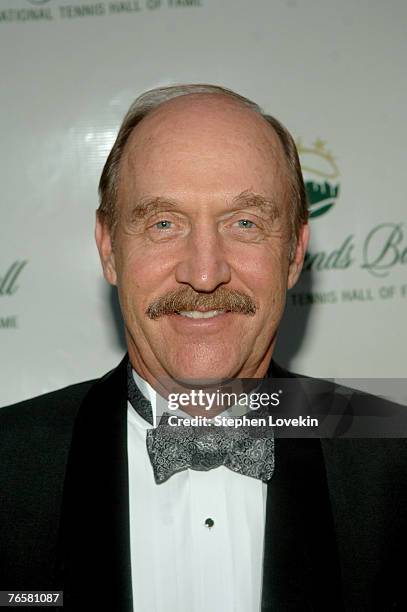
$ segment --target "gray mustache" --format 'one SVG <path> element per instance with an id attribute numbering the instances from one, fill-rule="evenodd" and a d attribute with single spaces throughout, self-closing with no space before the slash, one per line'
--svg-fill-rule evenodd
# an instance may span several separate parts
<path id="1" fill-rule="evenodd" d="M 205 310 L 225 310 L 238 313 L 250 315 L 254 315 L 256 311 L 256 305 L 253 299 L 246 294 L 238 291 L 226 289 L 225 287 L 221 286 L 211 293 L 202 293 L 194 291 L 191 287 L 186 287 L 170 292 L 165 295 L 158 298 L 151 303 L 146 311 L 147 316 L 152 319 L 157 319 L 162 316 L 175 313 L 182 311 Z"/>

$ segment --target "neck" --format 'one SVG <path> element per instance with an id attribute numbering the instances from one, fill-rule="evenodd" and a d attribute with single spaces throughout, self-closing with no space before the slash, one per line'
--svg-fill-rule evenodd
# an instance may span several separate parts
<path id="1" fill-rule="evenodd" d="M 157 410 L 163 412 L 169 409 L 174 411 L 178 409 L 192 416 L 204 416 L 210 419 L 235 406 L 244 407 L 249 395 L 259 386 L 259 382 L 267 375 L 270 361 L 267 363 L 267 367 L 258 368 L 255 372 L 256 376 L 246 377 L 237 377 L 213 380 L 207 380 L 203 379 L 187 381 L 176 380 L 167 374 L 161 377 L 153 376 L 142 361 L 134 359 L 129 351 L 130 362 L 135 372 L 151 386 L 157 394 Z M 161 411 L 159 405 L 160 401 L 164 402 Z"/>

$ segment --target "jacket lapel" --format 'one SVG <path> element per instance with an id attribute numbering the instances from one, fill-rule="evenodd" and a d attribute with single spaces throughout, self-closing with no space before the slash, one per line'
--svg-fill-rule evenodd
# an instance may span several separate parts
<path id="1" fill-rule="evenodd" d="M 67 468 L 61 516 L 57 574 L 64 591 L 64 610 L 97 609 L 101 608 L 123 612 L 132 610 L 129 521 L 128 470 L 127 445 L 127 355 L 118 367 L 93 385 L 81 405 L 74 427 Z"/>
<path id="2" fill-rule="evenodd" d="M 262 612 L 281 610 L 288 612 L 311 610 L 342 610 L 339 561 L 321 443 L 319 439 L 276 439 L 275 441 L 275 472 L 268 486 L 266 518 L 263 575 Z M 295 377 L 273 363 L 272 372 L 275 378 Z"/>

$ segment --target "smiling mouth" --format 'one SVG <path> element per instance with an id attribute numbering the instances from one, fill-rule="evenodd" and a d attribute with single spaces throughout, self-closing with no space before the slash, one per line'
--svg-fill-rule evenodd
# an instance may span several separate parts
<path id="1" fill-rule="evenodd" d="M 193 311 L 177 311 L 177 315 L 178 314 L 185 317 L 196 319 L 207 319 L 215 317 L 229 311 L 222 310 L 218 310 L 200 311 L 195 310 Z"/>

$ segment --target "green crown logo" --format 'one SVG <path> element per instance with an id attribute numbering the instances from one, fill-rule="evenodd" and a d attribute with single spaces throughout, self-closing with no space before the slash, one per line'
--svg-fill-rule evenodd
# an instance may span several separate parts
<path id="1" fill-rule="evenodd" d="M 310 218 L 314 218 L 322 215 L 328 212 L 336 202 L 339 195 L 339 182 L 332 183 L 339 175 L 339 171 L 333 156 L 325 147 L 326 143 L 318 138 L 311 147 L 304 146 L 301 141 L 297 141 L 297 146 L 304 178 L 309 206 Z M 319 179 L 326 179 L 322 181 Z"/>

